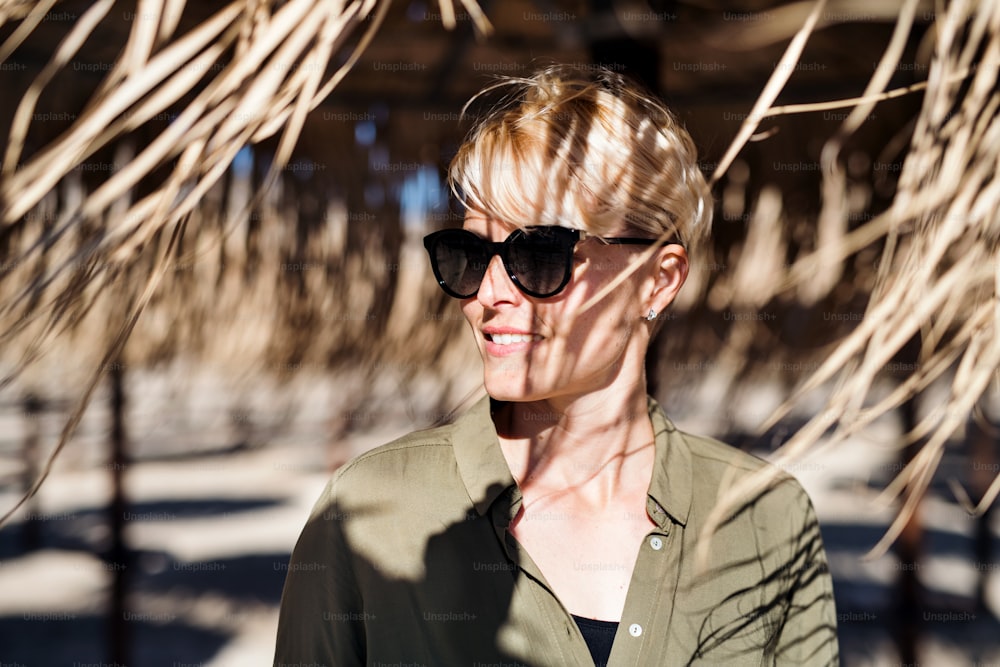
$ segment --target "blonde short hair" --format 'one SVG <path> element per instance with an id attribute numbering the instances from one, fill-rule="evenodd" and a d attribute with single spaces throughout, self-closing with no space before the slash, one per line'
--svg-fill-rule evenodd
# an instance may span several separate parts
<path id="1" fill-rule="evenodd" d="M 673 237 L 690 247 L 705 238 L 710 230 L 712 211 L 711 194 L 698 165 L 693 140 L 674 115 L 659 101 L 619 75 L 606 69 L 552 66 L 526 78 L 506 77 L 473 97 L 469 105 L 485 94 L 506 92 L 501 101 L 476 123 L 449 166 L 449 183 L 456 196 L 467 207 L 516 226 L 559 225 L 602 235 L 623 228 L 651 237 Z"/>

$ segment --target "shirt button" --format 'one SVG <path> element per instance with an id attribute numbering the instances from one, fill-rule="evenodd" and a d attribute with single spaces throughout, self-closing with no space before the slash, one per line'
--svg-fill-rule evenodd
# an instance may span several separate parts
<path id="1" fill-rule="evenodd" d="M 639 637 L 642 633 L 643 630 L 641 625 L 634 623 L 629 626 L 629 632 L 631 636 L 635 637 Z"/>
<path id="2" fill-rule="evenodd" d="M 650 539 L 649 545 L 655 550 L 661 550 L 663 546 L 663 541 L 659 536 L 655 536 Z"/>

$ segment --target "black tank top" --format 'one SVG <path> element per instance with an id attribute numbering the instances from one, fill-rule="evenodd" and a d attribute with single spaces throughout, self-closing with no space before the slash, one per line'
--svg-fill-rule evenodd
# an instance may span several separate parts
<path id="1" fill-rule="evenodd" d="M 594 620 L 572 615 L 586 642 L 596 667 L 606 667 L 609 660 L 614 639 L 619 623 L 610 621 Z"/>

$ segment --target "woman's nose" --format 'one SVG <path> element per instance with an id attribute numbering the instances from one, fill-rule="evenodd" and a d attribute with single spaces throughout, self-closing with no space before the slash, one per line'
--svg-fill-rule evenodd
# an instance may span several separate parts
<path id="1" fill-rule="evenodd" d="M 496 255 L 491 258 L 476 297 L 485 306 L 490 306 L 502 302 L 516 302 L 519 298 L 520 292 L 510 278 L 500 256 Z"/>

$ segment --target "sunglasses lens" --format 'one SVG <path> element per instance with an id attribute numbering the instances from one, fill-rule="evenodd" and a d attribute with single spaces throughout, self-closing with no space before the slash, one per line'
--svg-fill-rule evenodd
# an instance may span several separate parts
<path id="1" fill-rule="evenodd" d="M 440 284 L 449 295 L 459 298 L 469 298 L 477 293 L 493 256 L 499 251 L 502 255 L 504 265 L 518 287 L 528 295 L 543 298 L 555 295 L 565 286 L 570 277 L 574 245 L 580 233 L 565 228 L 553 227 L 541 227 L 515 231 L 503 244 L 487 242 L 467 230 L 451 230 L 434 233 L 425 237 L 425 244 L 431 257 L 433 269 Z"/>
<path id="2" fill-rule="evenodd" d="M 562 228 L 546 228 L 542 227 L 516 234 L 511 240 L 507 250 L 507 261 L 508 269 L 516 278 L 522 289 L 533 296 L 540 297 L 552 296 L 564 287 L 570 275 L 572 250 L 575 239 Z"/>
<path id="3" fill-rule="evenodd" d="M 461 230 L 437 236 L 431 252 L 438 278 L 444 287 L 454 296 L 465 299 L 476 293 L 485 274 L 490 258 L 482 242 L 473 234 Z"/>

